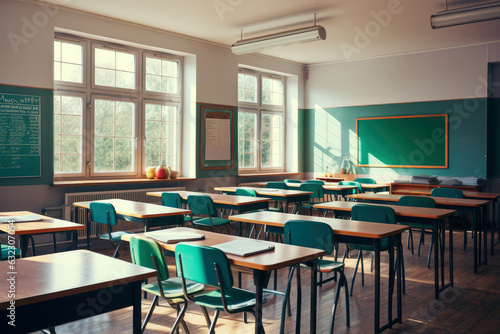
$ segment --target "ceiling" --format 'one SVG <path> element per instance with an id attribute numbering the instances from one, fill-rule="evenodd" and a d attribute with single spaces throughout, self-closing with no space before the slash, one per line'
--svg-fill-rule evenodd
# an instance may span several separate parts
<path id="1" fill-rule="evenodd" d="M 317 16 L 317 24 L 324 26 L 327 32 L 326 40 L 268 50 L 260 53 L 267 55 L 303 64 L 311 64 L 352 60 L 415 52 L 488 42 L 500 40 L 500 19 L 491 21 L 433 30 L 430 25 L 430 15 L 444 10 L 444 0 L 412 1 L 408 0 L 209 0 L 35 0 L 33 1 L 56 4 L 63 3 L 65 7 L 128 21 L 165 30 L 222 45 L 229 46 L 241 38 L 250 38 L 271 33 L 313 25 L 315 12 Z M 448 0 L 448 10 L 493 1 L 484 1 Z"/>

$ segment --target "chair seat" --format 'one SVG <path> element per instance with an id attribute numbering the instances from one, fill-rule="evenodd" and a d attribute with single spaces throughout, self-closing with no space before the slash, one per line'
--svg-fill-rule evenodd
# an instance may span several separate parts
<path id="1" fill-rule="evenodd" d="M 182 279 L 179 277 L 173 277 L 168 279 L 161 282 L 164 294 L 166 299 L 171 299 L 176 298 L 183 297 Z M 200 292 L 204 290 L 204 285 L 202 284 L 186 280 L 186 285 L 188 294 L 192 294 Z M 157 282 L 154 283 L 146 284 L 142 285 L 142 290 L 149 293 L 159 296 L 162 296 Z"/>
<path id="2" fill-rule="evenodd" d="M 2 244 L 1 247 L 1 251 L 0 260 L 7 260 L 9 256 L 9 246 L 7 245 Z M 16 248 L 14 248 L 14 255 L 16 258 L 20 257 L 20 250 Z"/>
<path id="3" fill-rule="evenodd" d="M 266 225 L 266 232 L 271 233 L 280 234 L 284 234 L 284 227 L 276 226 Z"/>
<path id="4" fill-rule="evenodd" d="M 124 235 L 130 234 L 134 234 L 132 232 L 122 231 L 111 232 L 111 241 L 121 241 L 121 237 Z M 99 235 L 99 238 L 107 240 L 110 240 L 109 235 L 110 234 L 102 234 L 104 235 Z"/>
<path id="5" fill-rule="evenodd" d="M 219 218 L 213 217 L 212 219 L 212 224 L 211 222 L 210 218 L 193 219 L 194 224 L 199 225 L 210 227 L 212 226 L 212 225 L 213 222 L 213 226 L 221 226 L 230 223 L 230 220 L 223 218 Z"/>
<path id="6" fill-rule="evenodd" d="M 325 273 L 343 270 L 345 266 L 343 262 L 326 259 L 319 259 L 317 264 L 317 268 L 319 272 Z M 311 267 L 306 263 L 307 264 L 301 264 L 301 266 L 309 268 Z"/>
<path id="7" fill-rule="evenodd" d="M 232 312 L 240 312 L 250 310 L 255 307 L 256 301 L 255 297 L 255 293 L 245 290 L 237 288 L 231 288 L 225 290 L 225 296 L 228 310 Z M 221 311 L 225 311 L 224 310 L 221 297 L 220 290 L 216 290 L 193 298 L 195 303 L 201 306 L 214 309 Z M 263 300 L 264 303 L 267 300 Z"/>

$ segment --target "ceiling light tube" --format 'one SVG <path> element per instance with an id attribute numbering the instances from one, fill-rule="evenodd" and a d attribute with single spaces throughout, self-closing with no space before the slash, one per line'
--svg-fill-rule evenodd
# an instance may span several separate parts
<path id="1" fill-rule="evenodd" d="M 231 46 L 232 52 L 237 55 L 261 51 L 267 49 L 285 46 L 318 40 L 325 40 L 326 36 L 326 31 L 324 27 L 315 25 L 310 27 L 286 31 L 284 32 L 248 39 L 238 41 Z"/>
<path id="2" fill-rule="evenodd" d="M 496 19 L 500 19 L 500 2 L 491 3 L 482 5 L 466 7 L 452 10 L 447 10 L 436 13 L 438 14 L 431 15 L 430 19 L 432 28 L 435 29 L 471 23 L 479 22 Z"/>

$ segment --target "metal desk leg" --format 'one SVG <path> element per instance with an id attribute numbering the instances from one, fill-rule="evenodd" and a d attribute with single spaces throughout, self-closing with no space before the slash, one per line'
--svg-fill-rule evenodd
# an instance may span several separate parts
<path id="1" fill-rule="evenodd" d="M 315 284 L 317 280 L 317 260 L 314 260 L 311 269 L 311 280 L 310 285 L 311 293 L 310 316 L 310 332 L 311 334 L 315 334 L 316 333 L 317 311 L 317 289 Z M 300 271 L 300 268 L 296 269 Z"/>
<path id="2" fill-rule="evenodd" d="M 380 268 L 380 240 L 376 239 L 378 240 L 374 240 L 375 256 L 375 260 L 374 258 L 375 264 L 375 305 L 374 314 L 374 332 L 379 334 L 380 324 Z"/>
<path id="3" fill-rule="evenodd" d="M 134 282 L 133 285 L 133 333 L 136 334 L 141 334 L 141 282 Z"/>
<path id="4" fill-rule="evenodd" d="M 263 288 L 267 279 L 266 276 L 270 275 L 270 272 L 265 272 L 258 270 L 253 270 L 254 283 L 256 287 L 256 295 L 255 318 L 255 334 L 261 334 L 261 329 L 263 329 L 262 320 L 263 292 Z"/>

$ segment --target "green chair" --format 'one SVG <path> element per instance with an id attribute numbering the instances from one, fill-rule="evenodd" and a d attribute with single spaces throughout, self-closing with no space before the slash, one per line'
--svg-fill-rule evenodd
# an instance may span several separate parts
<path id="1" fill-rule="evenodd" d="M 318 184 L 323 185 L 326 183 L 322 180 L 307 180 L 303 183 L 314 184 Z"/>
<path id="2" fill-rule="evenodd" d="M 169 207 L 182 209 L 182 201 L 181 197 L 178 193 L 172 192 L 164 192 L 161 194 L 162 204 L 163 205 Z M 190 216 L 184 216 L 183 221 L 184 219 L 184 224 L 186 223 L 190 223 L 192 220 Z"/>
<path id="3" fill-rule="evenodd" d="M 8 245 L 0 244 L 1 250 L 0 257 L 0 261 L 3 261 L 9 259 L 9 255 L 10 256 L 14 255 L 15 258 L 19 258 L 20 256 L 20 249 L 14 247 L 10 249 Z"/>
<path id="4" fill-rule="evenodd" d="M 434 199 L 430 197 L 422 196 L 403 196 L 399 198 L 398 204 L 402 206 L 409 206 L 427 208 L 436 208 L 436 203 Z M 410 239 L 411 241 L 411 248 L 412 254 L 414 254 L 413 239 L 412 229 L 416 229 L 420 231 L 420 236 L 418 245 L 417 256 L 420 256 L 421 245 L 424 244 L 424 240 L 425 230 L 428 229 L 433 230 L 433 226 L 420 223 L 408 222 L 401 222 L 402 224 L 410 226 L 408 233 L 408 250 L 410 247 Z M 433 240 L 431 239 L 427 262 L 427 267 L 431 266 L 430 265 L 430 259 L 432 252 Z"/>
<path id="5" fill-rule="evenodd" d="M 284 227 L 285 243 L 297 246 L 312 248 L 323 250 L 329 255 L 334 251 L 334 233 L 330 226 L 321 222 L 316 222 L 296 220 L 292 220 L 285 223 Z M 346 278 L 344 274 L 344 263 L 322 258 L 318 260 L 316 268 L 317 272 L 322 273 L 339 273 L 340 275 L 336 290 L 332 312 L 332 318 L 330 326 L 330 333 L 333 333 L 335 317 L 339 296 L 341 286 L 344 286 L 346 309 L 346 326 L 350 328 L 350 314 L 349 309 L 348 286 Z M 300 277 L 300 268 L 294 265 L 291 269 L 283 303 L 280 333 L 284 332 L 285 306 L 286 300 L 289 298 L 291 281 L 294 268 L 296 268 L 297 274 L 297 293 L 298 297 L 297 310 L 297 328 L 300 328 L 300 316 L 301 312 L 300 305 L 301 298 Z M 323 283 L 335 279 L 335 275 L 322 282 L 315 282 L 315 288 Z M 305 262 L 305 266 L 311 267 L 311 263 Z"/>
<path id="6" fill-rule="evenodd" d="M 376 184 L 376 181 L 374 179 L 370 178 L 358 178 L 354 179 L 355 182 L 367 184 Z"/>
<path id="7" fill-rule="evenodd" d="M 212 232 L 216 227 L 220 227 L 221 232 L 224 225 L 229 235 L 229 230 L 230 220 L 223 218 L 218 218 L 216 209 L 210 196 L 201 194 L 199 195 L 189 195 L 187 199 L 188 206 L 192 213 L 192 222 L 195 226 L 199 226 L 208 227 Z"/>
<path id="8" fill-rule="evenodd" d="M 355 204 L 351 210 L 351 219 L 353 220 L 379 223 L 396 224 L 396 216 L 395 212 L 392 208 L 385 206 L 380 206 L 361 204 Z M 373 257 L 374 246 L 368 245 L 348 244 L 345 250 L 344 256 L 344 260 L 350 248 L 358 250 L 358 254 L 356 266 L 353 275 L 351 284 L 350 295 L 352 295 L 355 279 L 360 261 L 361 261 L 362 277 L 362 285 L 364 285 L 363 251 L 371 251 Z M 388 240 L 386 238 L 381 240 L 380 251 L 388 251 Z M 403 289 L 403 294 L 405 289 L 404 284 L 405 279 L 404 274 L 404 269 L 403 256 L 401 259 L 402 263 Z M 394 246 L 402 252 L 402 244 L 394 244 Z M 372 262 L 372 268 L 373 266 L 373 260 Z"/>
<path id="9" fill-rule="evenodd" d="M 362 187 L 360 183 L 355 181 L 341 181 L 337 184 L 339 185 L 354 186 L 358 187 L 355 189 L 353 189 L 351 194 L 363 193 L 363 191 Z"/>
<path id="10" fill-rule="evenodd" d="M 178 315 L 171 331 L 173 333 L 180 322 L 182 324 L 186 332 L 189 332 L 186 324 L 183 319 L 187 307 L 187 303 L 185 303 L 183 285 L 180 277 L 169 277 L 167 264 L 161 248 L 157 242 L 151 239 L 135 236 L 131 236 L 130 241 L 131 259 L 134 264 L 156 270 L 158 280 L 154 283 L 142 285 L 142 290 L 155 295 L 141 328 L 143 333 L 151 317 L 160 297 L 166 300 L 171 306 L 177 310 Z M 188 295 L 199 293 L 204 290 L 204 285 L 198 283 L 186 281 L 186 290 Z M 184 304 L 183 308 L 179 309 L 180 303 Z"/>
<path id="11" fill-rule="evenodd" d="M 459 189 L 453 188 L 441 187 L 436 188 L 432 189 L 431 194 L 432 197 L 455 198 L 464 198 L 463 191 Z M 462 221 L 462 225 L 464 233 L 464 251 L 466 250 L 467 244 L 467 216 L 461 213 L 458 214 Z"/>
<path id="12" fill-rule="evenodd" d="M 268 182 L 265 187 L 265 188 L 282 189 L 288 189 L 288 187 L 286 183 L 284 182 L 278 182 L 272 181 L 274 182 Z"/>
<path id="13" fill-rule="evenodd" d="M 103 202 L 90 202 L 90 220 L 96 223 L 102 224 L 106 226 L 106 234 L 99 235 L 98 237 L 105 240 L 109 240 L 109 241 L 113 247 L 116 247 L 113 258 L 119 257 L 119 250 L 122 244 L 122 240 L 121 239 L 122 235 L 131 234 L 131 232 L 123 231 L 118 231 L 112 232 L 113 226 L 117 225 L 116 212 L 112 204 Z"/>
<path id="14" fill-rule="evenodd" d="M 225 253 L 218 249 L 200 245 L 185 243 L 179 243 L 175 249 L 175 254 L 176 264 L 178 272 L 182 278 L 183 287 L 187 306 L 189 300 L 200 306 L 205 317 L 209 329 L 209 333 L 213 333 L 221 310 L 230 313 L 251 312 L 255 317 L 256 293 L 233 287 L 234 282 L 229 261 Z M 189 295 L 186 283 L 189 280 L 211 286 L 218 288 L 217 289 L 207 293 L 195 296 Z M 207 308 L 215 310 L 213 321 L 209 318 Z M 262 326 L 259 330 L 264 333 Z"/>
<path id="15" fill-rule="evenodd" d="M 246 188 L 237 188 L 236 191 L 236 195 L 239 196 L 257 197 L 257 193 L 254 189 Z M 247 234 L 246 232 L 247 237 L 251 237 L 254 232 L 255 232 L 255 238 L 258 239 L 261 233 L 263 226 L 263 224 L 261 227 L 258 233 L 257 233 L 255 228 L 255 224 L 248 223 L 247 225 Z M 251 227 L 249 231 L 248 227 Z"/>
<path id="16" fill-rule="evenodd" d="M 301 180 L 295 179 L 285 179 L 284 182 L 287 183 L 302 183 Z"/>
<path id="17" fill-rule="evenodd" d="M 269 236 L 271 232 L 274 235 L 278 235 L 278 236 L 283 234 L 283 228 L 281 227 L 272 226 L 266 225 L 265 234 L 265 239 L 269 241 Z M 268 182 L 265 188 L 282 189 L 288 189 L 288 187 L 285 182 Z M 274 208 L 272 208 L 271 207 L 267 210 L 272 211 L 277 211 L 281 212 L 284 210 L 282 210 L 280 202 L 278 202 L 276 203 Z"/>
<path id="18" fill-rule="evenodd" d="M 309 195 L 309 201 L 301 203 L 301 208 L 308 210 L 309 215 L 312 215 L 312 212 L 315 204 L 319 203 L 324 201 L 324 192 L 323 185 L 316 183 L 304 183 L 300 185 L 300 190 L 304 191 L 313 192 L 313 194 Z"/>

